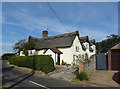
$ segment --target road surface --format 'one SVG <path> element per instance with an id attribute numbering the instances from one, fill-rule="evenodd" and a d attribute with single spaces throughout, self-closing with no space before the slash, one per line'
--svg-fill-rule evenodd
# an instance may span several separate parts
<path id="1" fill-rule="evenodd" d="M 86 85 L 83 85 L 79 83 L 79 85 L 77 82 L 77 84 L 63 80 L 53 78 L 45 76 L 41 77 L 40 75 L 40 77 L 36 76 L 31 73 L 32 74 L 27 74 L 16 70 L 15 71 L 13 67 L 8 67 L 5 61 L 2 61 L 2 82 L 3 86 L 6 86 L 13 89 L 17 87 L 37 87 L 47 89 L 51 89 L 53 87 L 86 87 Z"/>

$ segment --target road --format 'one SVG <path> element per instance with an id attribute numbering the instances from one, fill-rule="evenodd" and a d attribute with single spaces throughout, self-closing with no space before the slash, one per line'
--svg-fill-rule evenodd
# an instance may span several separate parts
<path id="1" fill-rule="evenodd" d="M 73 83 L 68 81 L 57 79 L 46 76 L 44 76 L 40 77 L 42 76 L 39 77 L 32 74 L 34 73 L 28 74 L 15 70 L 13 67 L 8 67 L 5 61 L 2 61 L 2 83 L 4 86 L 8 86 L 8 87 L 13 89 L 17 87 L 37 87 L 47 89 L 51 89 L 53 87 L 86 87 L 86 85 L 83 85 L 79 83 L 80 84 Z"/>

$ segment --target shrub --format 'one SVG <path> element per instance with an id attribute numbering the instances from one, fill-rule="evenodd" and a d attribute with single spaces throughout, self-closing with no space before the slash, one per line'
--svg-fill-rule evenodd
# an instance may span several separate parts
<path id="1" fill-rule="evenodd" d="M 76 75 L 76 79 L 83 80 L 88 80 L 88 76 L 86 72 L 79 72 L 81 73 L 77 72 Z"/>
<path id="2" fill-rule="evenodd" d="M 46 73 L 48 73 L 54 70 L 55 69 L 54 64 L 52 57 L 51 57 L 47 55 L 37 55 L 35 56 L 14 56 L 9 58 L 9 60 L 10 64 L 14 64 L 18 66 L 23 67 L 34 68 L 36 70 L 40 70 Z"/>
<path id="3" fill-rule="evenodd" d="M 33 58 L 30 56 L 13 56 L 11 57 L 10 57 L 8 61 L 11 63 L 9 64 L 14 64 L 18 66 L 23 67 L 33 68 Z"/>
<path id="4" fill-rule="evenodd" d="M 60 62 L 56 62 L 56 65 L 60 65 Z"/>
<path id="5" fill-rule="evenodd" d="M 11 53 L 5 53 L 7 54 L 3 54 L 1 57 L 2 60 L 8 60 L 10 57 L 16 55 Z"/>
<path id="6" fill-rule="evenodd" d="M 55 71 L 54 62 L 51 56 L 45 55 L 38 55 L 40 56 L 35 56 L 35 69 L 40 70 L 41 70 L 46 73 L 52 72 L 54 69 Z"/>

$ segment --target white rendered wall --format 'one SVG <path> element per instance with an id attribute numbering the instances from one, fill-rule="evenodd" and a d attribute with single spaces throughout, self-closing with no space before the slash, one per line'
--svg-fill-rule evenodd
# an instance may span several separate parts
<path id="1" fill-rule="evenodd" d="M 87 49 L 86 50 L 87 55 L 88 53 L 88 58 L 92 55 L 96 53 L 96 49 L 95 45 L 90 46 L 93 50 L 93 52 L 89 51 L 89 44 L 90 43 L 87 42 L 83 43 L 84 45 Z"/>
<path id="2" fill-rule="evenodd" d="M 23 51 L 20 51 L 20 56 L 25 56 L 23 53 Z"/>
<path id="3" fill-rule="evenodd" d="M 94 54 L 96 54 L 96 47 L 97 46 L 93 45 L 90 47 L 95 51 L 91 52 L 90 51 L 90 56 Z"/>
<path id="4" fill-rule="evenodd" d="M 91 52 L 89 50 L 89 44 L 90 43 L 87 42 L 83 43 L 86 48 L 85 53 L 89 54 L 88 55 L 88 59 L 91 55 Z"/>
<path id="5" fill-rule="evenodd" d="M 78 36 L 77 35 L 74 41 L 72 47 L 71 45 L 72 53 L 72 63 L 74 59 L 73 60 L 73 55 L 77 55 L 78 57 L 79 54 L 83 55 L 81 54 L 85 54 L 85 52 L 82 48 L 82 46 L 79 40 Z M 76 51 L 76 46 L 80 47 L 79 48 L 79 52 Z"/>
<path id="6" fill-rule="evenodd" d="M 30 50 L 28 50 L 28 54 L 29 56 L 36 55 L 35 52 L 36 54 L 36 50 Z M 32 55 L 31 52 L 31 51 L 32 51 Z"/>
<path id="7" fill-rule="evenodd" d="M 63 59 L 64 62 L 70 63 L 68 64 L 71 64 L 72 56 L 71 50 L 72 52 L 71 47 L 67 47 L 69 48 L 57 48 L 64 54 L 60 54 L 60 63 L 61 65 Z"/>
<path id="8" fill-rule="evenodd" d="M 53 59 L 55 65 L 57 61 L 57 54 L 55 54 L 52 50 L 48 49 L 44 55 L 51 55 L 51 56 Z"/>
<path id="9" fill-rule="evenodd" d="M 79 39 L 77 35 L 73 42 L 72 46 L 67 48 L 58 48 L 63 54 L 60 55 L 60 63 L 61 63 L 63 59 L 65 63 L 66 62 L 70 64 L 73 62 L 73 55 L 76 55 L 85 53 L 82 49 L 82 47 L 79 40 Z M 76 46 L 80 47 L 79 48 L 79 52 L 76 52 Z"/>
<path id="10" fill-rule="evenodd" d="M 45 50 L 37 50 L 36 53 L 36 55 L 43 55 L 43 54 Z"/>

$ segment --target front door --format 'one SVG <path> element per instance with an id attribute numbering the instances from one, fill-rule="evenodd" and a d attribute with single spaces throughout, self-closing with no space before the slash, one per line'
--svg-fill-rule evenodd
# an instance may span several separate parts
<path id="1" fill-rule="evenodd" d="M 58 54 L 58 55 L 57 59 L 58 57 L 57 62 L 59 62 L 60 65 L 60 54 Z"/>

